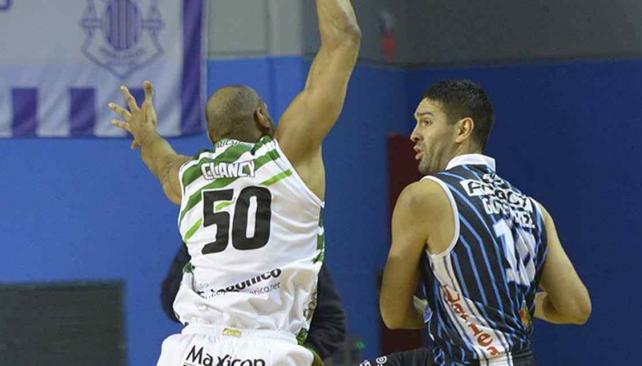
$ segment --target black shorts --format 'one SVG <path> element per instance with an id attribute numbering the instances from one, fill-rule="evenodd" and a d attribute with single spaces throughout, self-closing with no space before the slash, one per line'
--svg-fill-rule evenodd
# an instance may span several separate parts
<path id="1" fill-rule="evenodd" d="M 418 349 L 395 353 L 385 356 L 379 357 L 373 361 L 366 360 L 361 363 L 360 366 L 434 366 L 432 359 L 432 353 L 430 349 L 426 348 L 420 348 Z M 534 357 L 530 351 L 514 354 L 512 358 L 513 362 L 513 366 L 536 366 Z M 476 362 L 470 365 L 473 366 L 480 365 Z"/>
<path id="2" fill-rule="evenodd" d="M 379 357 L 373 361 L 364 360 L 359 366 L 432 366 L 432 353 L 430 349 L 426 348 L 417 349 L 401 352 L 394 353 L 387 356 Z"/>

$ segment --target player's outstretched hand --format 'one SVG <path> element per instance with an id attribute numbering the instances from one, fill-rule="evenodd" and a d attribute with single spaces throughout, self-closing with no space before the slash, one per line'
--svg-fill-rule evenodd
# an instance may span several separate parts
<path id="1" fill-rule="evenodd" d="M 122 120 L 116 119 L 112 120 L 112 125 L 116 126 L 128 132 L 133 136 L 132 149 L 139 147 L 148 137 L 154 135 L 157 122 L 157 117 L 155 109 L 153 105 L 153 87 L 150 81 L 145 81 L 144 86 L 145 98 L 139 109 L 137 102 L 130 92 L 127 87 L 121 85 L 120 90 L 127 105 L 127 109 L 115 103 L 109 103 L 109 108 L 113 111 L 121 116 Z"/>

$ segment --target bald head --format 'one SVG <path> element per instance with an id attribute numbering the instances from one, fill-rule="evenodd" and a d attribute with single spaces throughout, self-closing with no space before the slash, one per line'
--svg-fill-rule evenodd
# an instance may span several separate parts
<path id="1" fill-rule="evenodd" d="M 216 91 L 209 99 L 206 106 L 206 117 L 208 125 L 208 132 L 213 142 L 226 138 L 230 138 L 250 142 L 258 140 L 263 134 L 270 134 L 273 129 L 271 120 L 268 114 L 265 104 L 257 93 L 251 88 L 244 86 L 235 86 L 224 87 Z"/>

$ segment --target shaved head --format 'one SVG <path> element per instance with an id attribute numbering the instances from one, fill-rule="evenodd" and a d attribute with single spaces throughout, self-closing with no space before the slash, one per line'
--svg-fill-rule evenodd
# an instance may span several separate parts
<path id="1" fill-rule="evenodd" d="M 267 107 L 256 91 L 249 87 L 240 85 L 233 85 L 221 88 L 214 93 L 208 100 L 206 107 L 206 116 L 210 138 L 214 142 L 227 138 L 236 139 L 242 141 L 252 142 L 258 140 L 262 135 L 271 134 L 273 128 L 271 119 L 267 113 Z"/>

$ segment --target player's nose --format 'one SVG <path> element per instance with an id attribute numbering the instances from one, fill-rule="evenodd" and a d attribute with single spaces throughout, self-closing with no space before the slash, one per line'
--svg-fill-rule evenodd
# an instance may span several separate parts
<path id="1" fill-rule="evenodd" d="M 415 143 L 419 141 L 420 140 L 420 136 L 417 132 L 417 128 L 415 127 L 412 132 L 410 136 L 410 140 Z"/>

